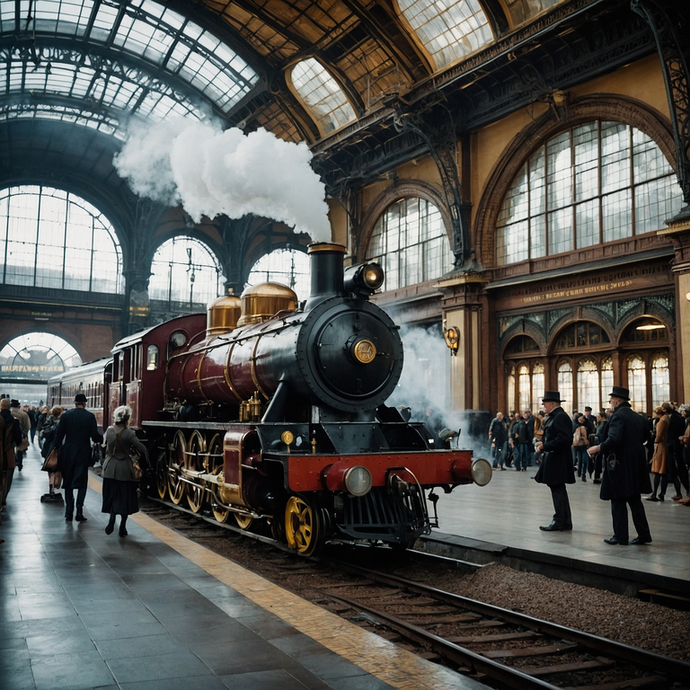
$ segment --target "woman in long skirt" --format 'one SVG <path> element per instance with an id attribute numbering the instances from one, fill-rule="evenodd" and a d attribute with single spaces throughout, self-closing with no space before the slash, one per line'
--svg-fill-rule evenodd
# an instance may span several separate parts
<path id="1" fill-rule="evenodd" d="M 132 411 L 129 406 L 120 406 L 115 410 L 113 418 L 114 425 L 107 429 L 104 438 L 104 445 L 106 449 L 106 456 L 102 466 L 102 512 L 110 514 L 110 518 L 104 532 L 109 535 L 114 531 L 116 515 L 120 515 L 119 537 L 127 536 L 126 523 L 127 517 L 139 511 L 137 489 L 139 480 L 133 477 L 133 469 L 132 456 L 135 451 L 143 458 L 148 459 L 146 448 L 138 439 L 135 432 L 129 428 Z"/>

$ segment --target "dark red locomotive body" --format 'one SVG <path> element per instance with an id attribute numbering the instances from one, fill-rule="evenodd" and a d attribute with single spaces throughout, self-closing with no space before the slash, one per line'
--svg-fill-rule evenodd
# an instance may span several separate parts
<path id="1" fill-rule="evenodd" d="M 155 489 L 161 497 L 186 504 L 195 512 L 208 508 L 221 523 L 231 516 L 245 529 L 256 519 L 268 520 L 275 534 L 301 553 L 312 554 L 330 539 L 366 540 L 408 545 L 437 522 L 427 512 L 427 493 L 438 487 L 448 492 L 461 483 L 488 483 L 492 472 L 487 460 L 473 460 L 471 451 L 436 448 L 429 432 L 421 423 L 410 423 L 399 410 L 385 406 L 402 372 L 403 349 L 397 328 L 388 315 L 367 299 L 382 282 L 382 271 L 376 264 L 343 268 L 344 247 L 328 244 L 310 246 L 312 287 L 309 299 L 298 309 L 294 293 L 283 285 L 267 284 L 246 290 L 241 299 L 223 297 L 210 306 L 206 324 L 201 315 L 183 316 L 126 338 L 115 346 L 108 400 L 110 414 L 119 403 L 133 408 L 132 425 L 148 442 L 155 471 Z"/>

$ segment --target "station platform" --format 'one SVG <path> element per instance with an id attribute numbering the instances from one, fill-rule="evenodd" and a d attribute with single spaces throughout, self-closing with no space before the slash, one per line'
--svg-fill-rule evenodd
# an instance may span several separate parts
<path id="1" fill-rule="evenodd" d="M 0 687 L 4 690 L 198 690 L 312 690 L 456 689 L 479 690 L 483 685 L 423 659 L 304 600 L 204 548 L 138 512 L 127 522 L 129 536 L 105 535 L 106 515 L 101 513 L 100 478 L 92 475 L 85 505 L 86 523 L 65 523 L 63 503 L 40 503 L 40 496 L 47 491 L 48 483 L 37 448 L 30 448 L 21 473 L 16 470 L 0 532 L 0 620 Z"/>
<path id="2" fill-rule="evenodd" d="M 538 467 L 532 467 L 521 473 L 512 469 L 494 471 L 491 482 L 483 487 L 472 485 L 458 487 L 449 495 L 441 493 L 438 503 L 439 528 L 433 530 L 430 540 L 442 548 L 453 546 L 464 549 L 469 554 L 484 555 L 483 561 L 497 559 L 502 554 L 513 554 L 515 562 L 530 559 L 535 563 L 544 563 L 541 573 L 555 575 L 555 569 L 568 570 L 570 577 L 579 569 L 583 576 L 578 582 L 606 587 L 606 578 L 613 573 L 629 582 L 654 587 L 664 587 L 690 596 L 690 508 L 671 500 L 676 491 L 670 486 L 664 502 L 643 501 L 653 540 L 649 545 L 607 545 L 603 540 L 613 535 L 610 502 L 599 499 L 600 485 L 578 479 L 576 483 L 567 487 L 573 520 L 573 532 L 543 532 L 538 526 L 551 523 L 553 507 L 550 488 L 533 480 Z M 637 536 L 631 519 L 629 519 L 630 540 Z M 592 583 L 591 574 L 601 573 L 601 583 Z"/>

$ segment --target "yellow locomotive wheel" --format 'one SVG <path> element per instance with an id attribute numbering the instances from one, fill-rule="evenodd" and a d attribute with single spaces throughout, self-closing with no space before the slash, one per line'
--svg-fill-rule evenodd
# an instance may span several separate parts
<path id="1" fill-rule="evenodd" d="M 158 455 L 156 462 L 156 486 L 158 494 L 161 500 L 165 500 L 168 495 L 168 465 L 165 451 L 163 450 Z"/>
<path id="2" fill-rule="evenodd" d="M 208 445 L 208 469 L 209 473 L 218 476 L 223 470 L 224 466 L 222 438 L 219 434 L 215 434 Z M 218 487 L 217 483 L 210 483 L 211 495 L 212 511 L 215 518 L 219 523 L 226 523 L 229 517 L 230 511 L 224 509 L 220 506 L 220 502 Z"/>
<path id="3" fill-rule="evenodd" d="M 285 536 L 289 547 L 304 555 L 308 556 L 318 552 L 324 544 L 324 527 L 320 510 L 312 506 L 299 496 L 291 496 L 287 502 L 285 510 Z"/>
<path id="4" fill-rule="evenodd" d="M 200 432 L 195 430 L 192 434 L 189 441 L 184 464 L 185 469 L 192 472 L 200 472 L 205 470 L 204 464 L 205 446 L 205 442 Z M 192 512 L 197 513 L 201 510 L 203 504 L 205 492 L 205 481 L 197 478 L 188 476 L 185 485 L 185 489 L 187 500 L 189 507 Z"/>
<path id="5" fill-rule="evenodd" d="M 253 522 L 253 518 L 251 516 L 239 513 L 233 513 L 236 521 L 240 529 L 245 530 L 249 529 L 249 528 Z"/>
<path id="6" fill-rule="evenodd" d="M 177 430 L 172 445 L 168 455 L 168 486 L 170 498 L 173 503 L 177 505 L 181 502 L 185 492 L 185 486 L 181 476 L 181 470 L 184 466 L 185 459 L 186 443 L 183 433 Z"/>

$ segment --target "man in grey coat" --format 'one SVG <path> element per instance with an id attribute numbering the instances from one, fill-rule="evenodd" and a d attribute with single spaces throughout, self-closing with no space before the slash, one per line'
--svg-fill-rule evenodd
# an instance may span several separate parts
<path id="1" fill-rule="evenodd" d="M 614 536 L 604 540 L 608 545 L 628 545 L 629 536 L 627 506 L 629 506 L 638 536 L 629 543 L 641 546 L 652 542 L 652 538 L 640 494 L 652 492 L 644 444 L 649 438 L 646 420 L 632 409 L 629 400 L 629 390 L 619 386 L 614 386 L 610 395 L 610 404 L 613 410 L 607 430 L 606 438 L 598 445 L 590 447 L 588 451 L 591 457 L 601 452 L 603 456 L 604 472 L 599 496 L 603 500 L 611 500 Z"/>
<path id="2" fill-rule="evenodd" d="M 562 401 L 558 391 L 546 391 L 542 400 L 546 413 L 543 429 L 543 442 L 536 447 L 537 452 L 543 452 L 542 461 L 534 478 L 539 483 L 546 483 L 551 490 L 553 503 L 555 512 L 552 521 L 548 526 L 539 526 L 542 531 L 572 531 L 572 517 L 565 483 L 575 484 L 575 477 L 571 451 L 573 433 L 571 420 L 568 414 L 561 406 Z"/>

